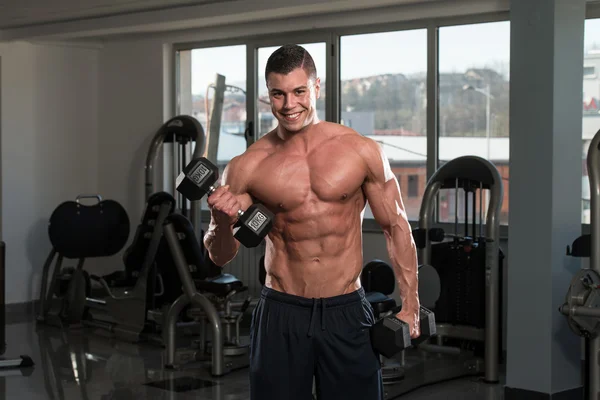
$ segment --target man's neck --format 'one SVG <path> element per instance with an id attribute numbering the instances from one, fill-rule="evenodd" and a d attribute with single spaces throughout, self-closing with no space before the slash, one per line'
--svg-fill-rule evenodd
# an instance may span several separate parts
<path id="1" fill-rule="evenodd" d="M 303 135 L 310 131 L 312 127 L 316 126 L 321 120 L 316 119 L 318 120 L 314 120 L 300 129 L 300 131 L 290 132 L 284 128 L 280 125 L 278 125 L 277 130 L 277 135 L 281 140 L 286 141 L 294 137 L 299 135 Z"/>

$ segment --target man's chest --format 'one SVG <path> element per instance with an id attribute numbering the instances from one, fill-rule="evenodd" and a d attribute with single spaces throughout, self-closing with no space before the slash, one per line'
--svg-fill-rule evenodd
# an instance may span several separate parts
<path id="1" fill-rule="evenodd" d="M 355 195 L 361 188 L 366 176 L 366 167 L 360 156 L 351 150 L 329 146 L 324 146 L 305 155 L 294 154 L 289 152 L 277 152 L 267 157 L 258 164 L 250 181 L 248 187 L 250 194 L 266 204 L 281 209 L 293 209 L 308 201 L 321 202 L 338 202 L 346 200 Z"/>

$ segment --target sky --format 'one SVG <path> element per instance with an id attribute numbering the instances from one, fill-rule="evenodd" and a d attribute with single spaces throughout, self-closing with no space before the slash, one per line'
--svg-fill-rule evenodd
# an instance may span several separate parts
<path id="1" fill-rule="evenodd" d="M 341 55 L 341 80 L 389 73 L 401 73 L 409 75 L 426 72 L 427 52 L 427 33 L 425 29 L 346 36 L 341 38 L 340 57 Z M 441 73 L 454 72 L 463 72 L 467 69 L 487 67 L 493 68 L 508 78 L 510 54 L 510 25 L 508 21 L 440 28 L 439 68 Z M 192 94 L 205 94 L 207 85 L 214 82 L 216 72 L 226 76 L 226 82 L 230 84 L 244 84 L 246 77 L 246 45 L 201 49 L 192 50 Z M 318 75 L 324 80 L 326 52 L 325 43 L 299 43 L 307 49 L 315 61 Z M 584 49 L 589 49 L 595 41 L 600 49 L 600 19 L 586 21 Z M 278 47 L 259 48 L 259 78 L 262 78 L 268 56 Z M 259 87 L 259 92 L 266 92 L 266 87 Z M 264 81 L 260 79 L 260 86 L 264 86 Z"/>

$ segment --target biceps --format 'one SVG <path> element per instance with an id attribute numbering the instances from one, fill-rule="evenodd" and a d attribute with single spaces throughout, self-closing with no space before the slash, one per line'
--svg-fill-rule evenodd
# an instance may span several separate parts
<path id="1" fill-rule="evenodd" d="M 231 193 L 235 194 L 241 206 L 241 210 L 245 210 L 253 204 L 253 199 L 247 192 L 247 175 L 243 169 L 239 165 L 238 158 L 233 158 L 225 168 L 222 176 L 221 185 L 228 185 Z"/>

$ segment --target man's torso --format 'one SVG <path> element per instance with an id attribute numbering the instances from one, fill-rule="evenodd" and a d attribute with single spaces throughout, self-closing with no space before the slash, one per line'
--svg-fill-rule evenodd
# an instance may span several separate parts
<path id="1" fill-rule="evenodd" d="M 366 175 L 366 165 L 360 153 L 363 138 L 355 132 L 337 124 L 322 122 L 284 142 L 277 137 L 276 132 L 272 132 L 255 144 L 253 149 L 245 154 L 244 164 L 253 171 L 246 185 L 248 192 L 255 200 L 264 204 L 276 213 L 273 228 L 268 237 L 265 261 L 267 272 L 266 285 L 276 290 L 305 297 L 329 297 L 354 291 L 360 287 L 359 276 L 362 266 L 362 215 L 365 205 L 365 198 L 362 188 Z"/>

